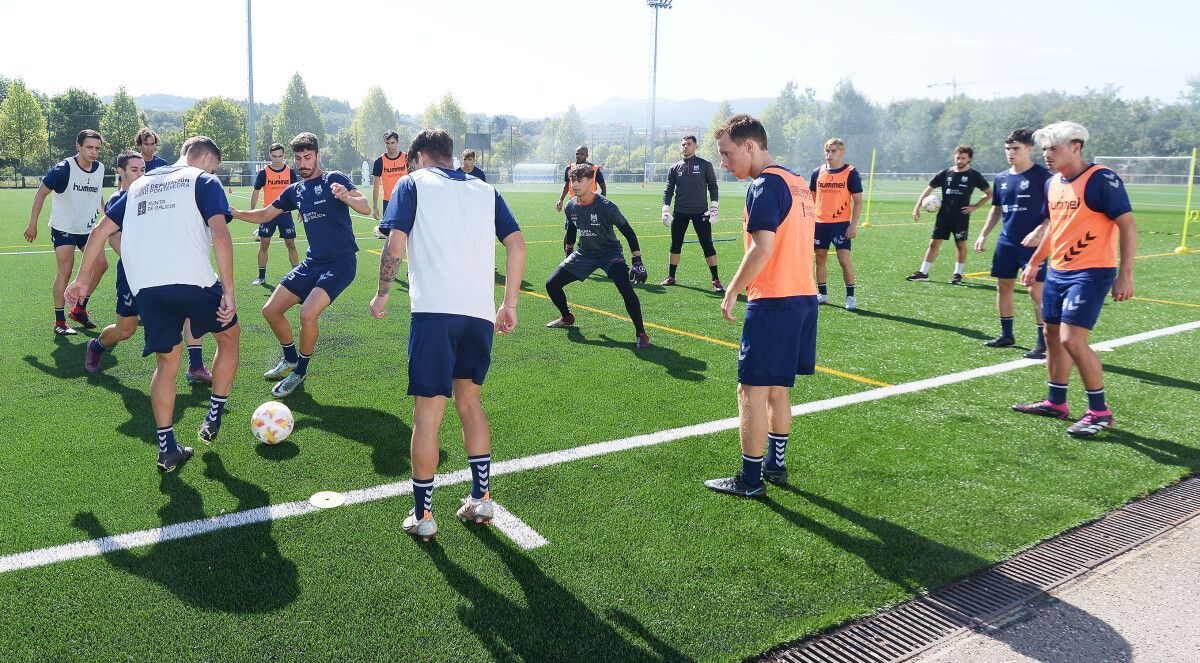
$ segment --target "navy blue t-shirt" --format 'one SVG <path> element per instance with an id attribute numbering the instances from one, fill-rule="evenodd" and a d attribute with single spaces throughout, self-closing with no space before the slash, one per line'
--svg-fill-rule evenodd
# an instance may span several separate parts
<path id="1" fill-rule="evenodd" d="M 202 173 L 197 180 L 195 191 L 196 204 L 206 225 L 211 217 L 218 215 L 224 216 L 227 224 L 233 219 L 224 188 L 217 176 L 207 173 Z M 106 216 L 113 220 L 119 228 L 123 227 L 123 219 L 125 211 L 127 198 L 127 192 L 122 192 L 119 196 L 111 200 L 106 208 Z"/>
<path id="2" fill-rule="evenodd" d="M 1001 229 L 997 242 L 1017 247 L 1027 235 L 1042 224 L 1045 218 L 1042 211 L 1045 206 L 1046 181 L 1053 175 L 1048 169 L 1039 164 L 1035 164 L 1022 173 L 1013 174 L 1007 170 L 997 174 L 994 180 L 992 205 L 1001 208 Z"/>
<path id="3" fill-rule="evenodd" d="M 1110 220 L 1114 220 L 1124 214 L 1132 211 L 1128 195 L 1119 176 L 1114 171 L 1104 170 L 1093 175 L 1088 181 L 1085 187 L 1084 198 L 1085 203 L 1090 209 L 1105 214 Z M 1074 177 L 1069 179 L 1059 176 L 1061 183 L 1069 183 L 1080 177 L 1096 166 L 1090 162 L 1085 169 Z M 1042 214 L 1044 218 L 1049 216 L 1048 203 L 1044 199 L 1042 207 Z M 1052 179 L 1048 179 L 1045 186 L 1047 193 Z"/>
<path id="4" fill-rule="evenodd" d="M 409 235 L 412 231 L 416 218 L 417 200 L 417 189 L 411 175 L 406 175 L 397 181 L 381 223 L 383 229 L 397 229 Z M 519 227 L 511 211 L 497 190 L 495 196 L 495 232 L 497 239 L 501 241 L 513 232 L 519 231 Z M 468 176 L 460 171 L 436 167 L 434 170 L 451 179 L 465 181 Z"/>
<path id="5" fill-rule="evenodd" d="M 148 173 L 157 168 L 170 165 L 167 161 L 160 156 L 154 155 L 151 159 L 146 161 L 145 166 L 145 172 Z"/>
<path id="6" fill-rule="evenodd" d="M 472 171 L 468 174 L 485 182 L 487 181 L 486 175 L 482 169 L 477 166 L 472 169 Z M 461 167 L 456 170 L 459 172 L 464 172 Z"/>
<path id="7" fill-rule="evenodd" d="M 760 230 L 767 230 L 774 232 L 791 211 L 792 196 L 786 181 L 776 173 L 764 172 L 752 181 L 746 193 L 746 208 L 748 215 L 746 232 L 751 233 Z"/>
<path id="8" fill-rule="evenodd" d="M 306 255 L 316 261 L 332 260 L 356 253 L 358 249 L 354 236 L 349 206 L 334 197 L 331 190 L 333 184 L 340 184 L 349 190 L 355 190 L 354 185 L 346 175 L 337 171 L 325 171 L 318 177 L 298 182 L 287 187 L 272 205 L 281 210 L 289 212 L 298 209 L 309 244 Z"/>
<path id="9" fill-rule="evenodd" d="M 857 194 L 863 192 L 860 175 L 857 169 L 853 169 L 847 177 L 847 190 L 852 194 Z M 809 190 L 815 193 L 817 189 L 817 181 L 822 168 L 820 165 L 811 172 L 809 182 Z M 837 174 L 842 172 L 847 168 L 851 168 L 850 164 L 845 164 L 841 167 L 827 171 L 831 174 Z"/>
<path id="10" fill-rule="evenodd" d="M 50 169 L 43 178 L 42 183 L 48 188 L 56 193 L 62 194 L 65 191 L 70 179 L 71 168 L 68 160 L 76 157 L 70 157 L 67 159 L 63 159 Z M 87 173 L 94 173 L 100 164 L 100 161 L 94 161 L 91 169 Z"/>

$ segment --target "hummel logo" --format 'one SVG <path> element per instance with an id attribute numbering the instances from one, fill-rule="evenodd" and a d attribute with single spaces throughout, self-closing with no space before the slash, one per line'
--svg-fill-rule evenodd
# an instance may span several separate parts
<path id="1" fill-rule="evenodd" d="M 1120 182 L 1113 180 L 1115 181 L 1110 181 L 1110 185 L 1115 189 L 1120 188 Z"/>
<path id="2" fill-rule="evenodd" d="M 748 353 L 748 347 L 743 343 L 739 350 L 738 360 L 743 361 L 746 357 Z"/>
<path id="3" fill-rule="evenodd" d="M 320 276 L 318 280 L 323 279 L 332 278 L 334 274 L 333 273 L 332 271 L 327 271 L 320 275 Z"/>
<path id="4" fill-rule="evenodd" d="M 124 304 L 127 308 L 132 306 L 132 299 L 133 299 L 131 294 L 125 294 L 123 298 Z"/>
<path id="5" fill-rule="evenodd" d="M 1064 308 L 1069 311 L 1073 311 L 1079 308 L 1082 304 L 1086 303 L 1086 300 L 1083 300 L 1080 295 L 1076 295 L 1073 301 L 1069 300 L 1064 302 Z"/>

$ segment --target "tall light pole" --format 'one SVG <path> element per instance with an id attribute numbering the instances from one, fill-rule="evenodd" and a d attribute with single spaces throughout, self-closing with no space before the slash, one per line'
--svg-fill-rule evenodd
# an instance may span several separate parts
<path id="1" fill-rule="evenodd" d="M 248 126 L 249 160 L 255 162 L 257 153 L 255 131 L 256 127 L 254 93 L 254 79 L 252 50 L 253 46 L 252 34 L 251 9 L 252 0 L 246 0 L 247 36 L 248 78 Z"/>
<path id="2" fill-rule="evenodd" d="M 647 5 L 654 10 L 654 26 L 651 65 L 650 121 L 646 141 L 646 150 L 644 168 L 644 183 L 649 183 L 649 174 L 648 165 L 652 162 L 653 154 L 653 141 L 655 130 L 657 61 L 657 50 L 659 15 L 659 9 L 670 9 L 674 0 L 647 0 Z"/>

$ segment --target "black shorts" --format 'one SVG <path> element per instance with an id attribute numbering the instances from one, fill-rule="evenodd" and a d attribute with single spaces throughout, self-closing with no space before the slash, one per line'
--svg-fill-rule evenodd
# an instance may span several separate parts
<path id="1" fill-rule="evenodd" d="M 966 241 L 968 236 L 969 220 L 968 216 L 955 215 L 955 217 L 945 218 L 939 215 L 935 222 L 934 228 L 932 232 L 931 238 L 935 240 L 947 240 L 952 238 L 956 241 Z"/>

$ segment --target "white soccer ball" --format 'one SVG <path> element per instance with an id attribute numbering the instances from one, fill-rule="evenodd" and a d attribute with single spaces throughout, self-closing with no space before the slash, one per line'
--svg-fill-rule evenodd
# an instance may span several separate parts
<path id="1" fill-rule="evenodd" d="M 292 431 L 294 426 L 294 418 L 292 413 L 286 405 L 276 401 L 269 401 L 260 405 L 254 412 L 251 419 L 252 432 L 258 440 L 268 445 L 278 444 L 286 439 Z"/>
<path id="2" fill-rule="evenodd" d="M 922 199 L 922 207 L 929 212 L 937 212 L 941 206 L 941 199 L 935 195 L 931 194 Z"/>

